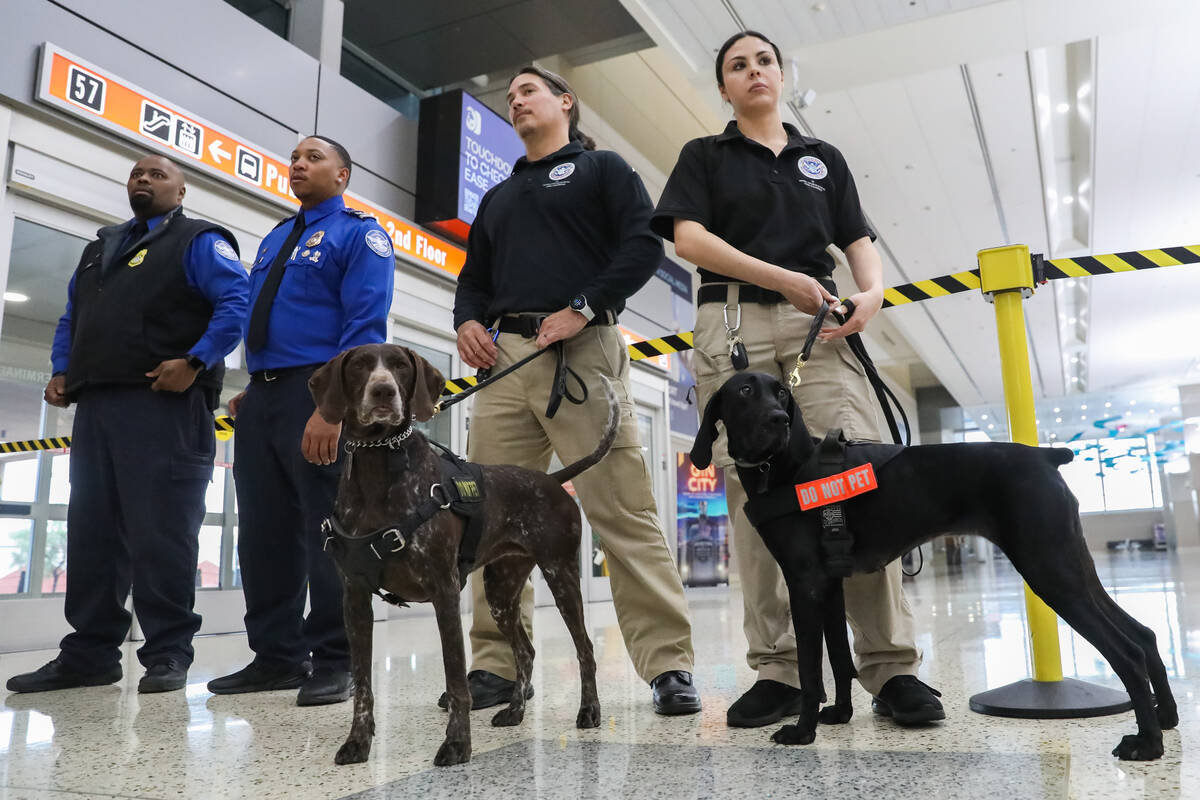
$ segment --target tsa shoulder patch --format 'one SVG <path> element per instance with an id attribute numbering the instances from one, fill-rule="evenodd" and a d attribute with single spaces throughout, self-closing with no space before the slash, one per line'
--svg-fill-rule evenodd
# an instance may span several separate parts
<path id="1" fill-rule="evenodd" d="M 841 502 L 857 495 L 877 489 L 878 486 L 871 462 L 847 471 L 795 486 L 796 493 L 802 510 L 808 510 L 833 503 Z"/>
<path id="2" fill-rule="evenodd" d="M 229 260 L 236 261 L 240 260 L 238 254 L 228 242 L 222 238 L 217 238 L 214 244 L 214 249 L 217 254 L 222 257 Z"/>
<path id="3" fill-rule="evenodd" d="M 393 255 L 392 245 L 387 235 L 381 229 L 373 228 L 365 234 L 365 241 L 367 245 L 373 252 L 382 257 L 389 257 Z"/>

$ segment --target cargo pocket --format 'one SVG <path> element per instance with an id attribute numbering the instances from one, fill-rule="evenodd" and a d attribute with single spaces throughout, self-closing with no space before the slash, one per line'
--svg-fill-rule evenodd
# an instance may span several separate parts
<path id="1" fill-rule="evenodd" d="M 200 480 L 206 482 L 211 482 L 214 468 L 214 457 L 197 454 L 178 454 L 171 457 L 170 464 L 170 478 L 175 481 L 183 481 Z"/>

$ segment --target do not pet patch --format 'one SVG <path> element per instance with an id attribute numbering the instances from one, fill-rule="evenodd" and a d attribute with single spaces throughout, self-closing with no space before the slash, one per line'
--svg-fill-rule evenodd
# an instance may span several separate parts
<path id="1" fill-rule="evenodd" d="M 802 510 L 808 510 L 832 503 L 836 503 L 878 488 L 872 465 L 868 463 L 853 469 L 824 478 L 796 485 L 795 490 Z"/>

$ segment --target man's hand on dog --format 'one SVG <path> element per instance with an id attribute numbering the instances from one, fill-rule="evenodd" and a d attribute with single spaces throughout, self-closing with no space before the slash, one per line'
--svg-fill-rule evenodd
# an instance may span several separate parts
<path id="1" fill-rule="evenodd" d="M 318 411 L 314 411 L 305 427 L 301 447 L 304 458 L 312 464 L 321 465 L 330 465 L 336 460 L 341 429 L 341 423 L 331 424 L 325 421 L 320 415 Z"/>
<path id="2" fill-rule="evenodd" d="M 539 328 L 536 345 L 541 350 L 557 341 L 570 339 L 586 327 L 588 321 L 581 313 L 570 308 L 566 308 L 547 316 Z"/>
<path id="3" fill-rule="evenodd" d="M 476 369 L 494 367 L 498 353 L 498 348 L 485 327 L 478 321 L 470 320 L 462 324 L 457 330 L 457 346 L 460 356 L 467 365 Z"/>
<path id="4" fill-rule="evenodd" d="M 869 322 L 880 309 L 883 301 L 883 293 L 882 288 L 876 288 L 852 295 L 848 299 L 854 303 L 853 315 L 842 325 L 835 328 L 823 328 L 818 335 L 818 340 L 822 342 L 844 337 L 864 330 Z M 841 314 L 846 313 L 846 307 L 838 300 L 831 304 L 831 311 Z"/>

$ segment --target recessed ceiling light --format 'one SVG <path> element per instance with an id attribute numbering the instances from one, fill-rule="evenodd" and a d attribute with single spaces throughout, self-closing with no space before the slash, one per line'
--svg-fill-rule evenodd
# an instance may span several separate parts
<path id="1" fill-rule="evenodd" d="M 988 415 L 986 414 L 982 414 L 981 417 L 981 419 L 985 421 L 988 419 Z"/>
<path id="2" fill-rule="evenodd" d="M 994 429 L 994 424 L 988 424 L 987 428 L 990 430 Z"/>
<path id="3" fill-rule="evenodd" d="M 3 294 L 3 300 L 6 302 L 12 302 L 19 303 L 26 302 L 30 299 L 29 296 L 19 292 L 11 291 L 5 291 Z"/>
<path id="4" fill-rule="evenodd" d="M 1062 102 L 1057 104 L 1055 108 L 1058 113 L 1067 113 L 1070 109 L 1070 103 Z"/>
<path id="5" fill-rule="evenodd" d="M 1106 402 L 1105 404 L 1105 408 L 1111 408 L 1111 402 Z"/>
<path id="6" fill-rule="evenodd" d="M 1074 201 L 1074 197 L 1071 195 L 1067 195 L 1062 198 L 1062 203 L 1066 205 L 1071 205 Z"/>
<path id="7" fill-rule="evenodd" d="M 1087 410 L 1088 407 L 1087 404 L 1081 404 L 1080 409 L 1081 410 Z"/>
<path id="8" fill-rule="evenodd" d="M 1059 407 L 1055 407 L 1054 409 L 1054 413 L 1056 413 L 1056 414 L 1060 412 L 1060 408 Z"/>
<path id="9" fill-rule="evenodd" d="M 1135 398 L 1134 400 L 1131 400 L 1130 403 L 1131 406 L 1136 405 L 1137 402 Z"/>
<path id="10" fill-rule="evenodd" d="M 1056 423 L 1060 423 L 1062 422 L 1062 418 L 1060 417 L 1056 417 L 1055 421 Z"/>
<path id="11" fill-rule="evenodd" d="M 1081 415 L 1081 421 L 1086 421 L 1087 417 L 1087 415 Z"/>
<path id="12" fill-rule="evenodd" d="M 1148 413 L 1152 414 L 1156 413 L 1154 408 L 1151 409 L 1150 408 Z"/>

